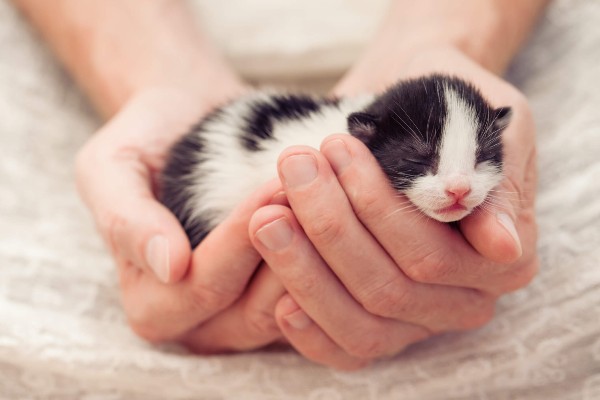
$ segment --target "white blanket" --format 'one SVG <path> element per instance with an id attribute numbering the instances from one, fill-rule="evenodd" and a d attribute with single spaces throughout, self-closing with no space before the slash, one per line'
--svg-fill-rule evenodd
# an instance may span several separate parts
<path id="1" fill-rule="evenodd" d="M 554 2 L 532 39 L 515 62 L 508 76 L 530 99 L 537 120 L 540 176 L 538 210 L 542 267 L 538 277 L 528 287 L 501 299 L 495 319 L 485 328 L 466 333 L 444 335 L 415 346 L 399 356 L 356 373 L 341 373 L 312 364 L 291 351 L 275 350 L 228 356 L 199 357 L 171 348 L 154 348 L 135 337 L 128 328 L 120 306 L 114 267 L 74 189 L 72 165 L 74 154 L 100 124 L 75 86 L 7 0 L 0 0 L 0 398 L 5 399 L 337 399 L 470 399 L 493 400 L 516 399 L 600 399 L 600 137 L 600 1 L 566 0 Z M 351 39 L 338 47 L 353 50 L 357 43 Z M 245 57 L 230 48 L 231 58 L 241 60 Z M 259 63 L 248 74 L 263 70 Z M 331 62 L 329 73 L 341 65 Z"/>

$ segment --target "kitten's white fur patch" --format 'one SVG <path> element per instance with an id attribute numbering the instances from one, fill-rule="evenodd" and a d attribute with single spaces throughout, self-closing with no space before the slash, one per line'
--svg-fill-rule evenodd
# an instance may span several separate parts
<path id="1" fill-rule="evenodd" d="M 347 133 L 347 117 L 350 113 L 360 110 L 373 100 L 372 96 L 341 100 L 338 105 L 324 105 L 316 112 L 305 118 L 277 121 L 273 123 L 272 139 L 260 141 L 260 151 L 250 151 L 244 147 L 240 139 L 242 135 L 242 124 L 246 124 L 244 117 L 251 113 L 251 106 L 258 101 L 272 102 L 269 92 L 253 94 L 225 108 L 222 114 L 206 125 L 202 133 L 206 147 L 200 156 L 205 158 L 192 187 L 187 205 L 192 217 L 201 217 L 212 225 L 222 221 L 242 199 L 246 198 L 262 184 L 277 176 L 277 159 L 283 150 L 293 145 L 306 145 L 318 149 L 323 139 L 332 134 L 339 133 Z"/>
<path id="2" fill-rule="evenodd" d="M 476 165 L 478 121 L 474 110 L 452 89 L 445 86 L 443 90 L 446 103 L 446 119 L 440 147 L 438 169 L 436 174 L 430 174 L 416 179 L 412 187 L 406 191 L 407 197 L 423 212 L 427 215 L 443 222 L 455 221 L 464 217 L 485 200 L 489 191 L 501 181 L 502 177 L 499 170 L 487 161 Z M 458 180 L 466 181 L 471 190 L 460 202 L 467 209 L 450 213 L 442 213 L 436 212 L 455 203 L 454 198 L 446 193 L 450 185 Z"/>
<path id="3" fill-rule="evenodd" d="M 476 157 L 478 124 L 474 110 L 453 90 L 447 87 L 443 89 L 446 103 L 447 111 L 446 121 L 442 138 L 440 150 L 440 156 L 437 174 L 441 177 L 448 177 L 454 174 L 461 174 L 470 175 L 474 172 Z"/>

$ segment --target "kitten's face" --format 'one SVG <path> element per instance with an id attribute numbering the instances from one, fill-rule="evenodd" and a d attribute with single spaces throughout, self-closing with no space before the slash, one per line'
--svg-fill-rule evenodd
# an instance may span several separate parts
<path id="1" fill-rule="evenodd" d="M 461 81 L 437 76 L 408 82 L 391 89 L 383 95 L 364 112 L 349 116 L 349 130 L 356 136 L 364 140 L 380 163 L 395 188 L 402 192 L 426 215 L 443 222 L 451 222 L 463 218 L 484 202 L 490 191 L 502 180 L 502 152 L 501 133 L 510 118 L 510 108 L 493 109 L 475 89 Z"/>

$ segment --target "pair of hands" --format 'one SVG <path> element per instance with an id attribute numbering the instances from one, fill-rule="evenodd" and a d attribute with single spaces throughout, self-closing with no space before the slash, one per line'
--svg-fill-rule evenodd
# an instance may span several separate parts
<path id="1" fill-rule="evenodd" d="M 286 341 L 309 359 L 337 368 L 355 369 L 379 357 L 395 354 L 408 345 L 439 332 L 476 328 L 490 320 L 498 296 L 526 285 L 537 272 L 535 215 L 533 209 L 536 176 L 534 129 L 529 107 L 518 91 L 451 48 L 423 53 L 399 71 L 378 74 L 372 83 L 368 78 L 341 82 L 337 95 L 436 71 L 456 74 L 476 84 L 495 106 L 511 105 L 514 118 L 504 134 L 506 178 L 488 205 L 460 222 L 460 231 L 406 210 L 407 200 L 395 193 L 367 148 L 349 135 L 334 135 L 323 142 L 320 150 L 297 146 L 284 151 L 278 163 L 279 178 L 268 183 L 245 201 L 192 252 L 179 222 L 155 198 L 156 178 L 162 168 L 169 148 L 205 110 L 182 92 L 158 89 L 138 95 L 84 146 L 77 158 L 78 187 L 119 267 L 124 308 L 134 332 L 151 341 L 177 340 L 203 353 L 254 349 L 276 341 Z"/>

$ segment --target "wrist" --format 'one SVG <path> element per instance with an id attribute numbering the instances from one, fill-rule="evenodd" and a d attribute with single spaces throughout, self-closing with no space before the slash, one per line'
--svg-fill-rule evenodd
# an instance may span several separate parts
<path id="1" fill-rule="evenodd" d="M 338 95 L 358 94 L 365 91 L 372 92 L 381 91 L 399 78 L 405 76 L 404 70 L 423 54 L 459 53 L 484 69 L 498 75 L 503 72 L 532 27 L 546 0 L 533 0 L 517 4 L 509 3 L 498 0 L 464 0 L 460 2 L 440 2 L 436 0 L 425 0 L 408 4 L 408 0 L 397 0 L 392 3 L 387 19 L 364 54 L 336 87 L 334 93 Z M 441 64 L 426 67 L 430 69 L 444 69 L 446 62 L 440 57 Z"/>
<path id="2" fill-rule="evenodd" d="M 97 48 L 92 56 L 93 63 L 89 78 L 80 79 L 80 81 L 94 85 L 86 90 L 101 113 L 108 118 L 113 115 L 132 98 L 147 92 L 165 91 L 169 93 L 177 93 L 190 98 L 194 98 L 208 109 L 215 107 L 247 90 L 246 84 L 240 78 L 211 46 L 200 38 L 194 43 L 187 43 L 180 38 L 166 43 L 162 40 L 156 40 L 151 47 L 138 49 L 136 54 L 127 54 L 116 60 L 114 56 L 108 57 L 103 54 L 112 55 L 117 49 L 113 48 L 107 49 Z"/>
<path id="3" fill-rule="evenodd" d="M 219 103 L 243 86 L 236 74 L 230 69 L 202 31 L 197 27 L 185 2 L 166 0 L 156 0 L 142 6 L 136 0 L 92 0 L 84 2 L 76 0 L 61 0 L 54 3 L 34 0 L 14 0 L 21 9 L 40 31 L 63 63 L 86 93 L 101 115 L 107 118 L 115 114 L 134 96 L 148 88 L 169 87 L 196 93 L 209 103 Z"/>

